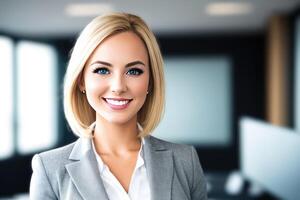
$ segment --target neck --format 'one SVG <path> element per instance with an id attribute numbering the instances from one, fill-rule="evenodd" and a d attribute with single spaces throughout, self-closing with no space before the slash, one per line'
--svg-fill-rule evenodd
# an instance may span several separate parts
<path id="1" fill-rule="evenodd" d="M 105 120 L 101 117 L 97 117 L 96 122 L 96 126 L 94 132 L 94 142 L 96 149 L 99 154 L 122 154 L 131 151 L 135 151 L 140 149 L 141 142 L 138 136 L 137 119 L 135 118 L 125 124 L 118 124 L 109 122 Z"/>

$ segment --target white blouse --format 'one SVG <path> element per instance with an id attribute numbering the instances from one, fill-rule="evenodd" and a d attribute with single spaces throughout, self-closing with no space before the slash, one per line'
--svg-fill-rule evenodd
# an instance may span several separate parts
<path id="1" fill-rule="evenodd" d="M 146 200 L 150 200 L 150 188 L 143 157 L 143 150 L 144 140 L 142 137 L 142 142 L 141 147 L 139 151 L 137 160 L 136 165 L 131 178 L 128 193 L 124 189 L 120 183 L 117 179 L 111 172 L 108 166 L 103 163 L 102 159 L 97 153 L 95 149 L 94 142 L 92 142 L 93 150 L 97 159 L 98 167 L 107 195 L 108 193 L 109 200 L 139 200 L 141 199 Z"/>

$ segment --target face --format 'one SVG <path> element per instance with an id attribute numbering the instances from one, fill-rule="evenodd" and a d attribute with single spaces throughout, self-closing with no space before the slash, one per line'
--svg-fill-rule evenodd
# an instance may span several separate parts
<path id="1" fill-rule="evenodd" d="M 122 32 L 107 38 L 97 47 L 87 62 L 83 74 L 83 79 L 79 86 L 81 90 L 85 90 L 87 99 L 90 105 L 96 112 L 96 120 L 104 120 L 112 123 L 123 124 L 131 122 L 136 124 L 137 114 L 143 105 L 146 99 L 149 82 L 149 61 L 147 50 L 143 42 L 137 35 L 132 32 Z"/>

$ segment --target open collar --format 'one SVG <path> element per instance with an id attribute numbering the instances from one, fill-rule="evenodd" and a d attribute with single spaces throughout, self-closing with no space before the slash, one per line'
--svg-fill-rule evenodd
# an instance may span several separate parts
<path id="1" fill-rule="evenodd" d="M 69 157 L 69 159 L 75 161 L 65 166 L 75 186 L 84 199 L 94 200 L 99 199 L 109 200 L 106 192 L 98 169 L 97 168 L 97 161 L 92 148 L 92 142 L 90 138 L 84 138 L 82 137 L 77 140 Z M 173 174 L 173 153 L 163 142 L 151 136 L 147 136 L 144 138 L 143 151 L 143 155 L 150 186 L 151 195 L 151 199 L 156 200 L 171 200 L 171 189 Z"/>

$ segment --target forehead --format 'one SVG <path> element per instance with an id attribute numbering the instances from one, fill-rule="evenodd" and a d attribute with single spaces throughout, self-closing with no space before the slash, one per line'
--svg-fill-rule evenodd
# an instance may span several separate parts
<path id="1" fill-rule="evenodd" d="M 114 63 L 125 62 L 131 62 L 134 60 L 140 60 L 147 63 L 148 59 L 148 53 L 146 47 L 144 43 L 139 36 L 132 32 L 121 32 L 123 33 L 118 33 L 107 38 L 102 42 L 100 44 L 95 50 L 91 56 L 89 60 L 89 62 L 97 60 L 101 60 Z"/>

